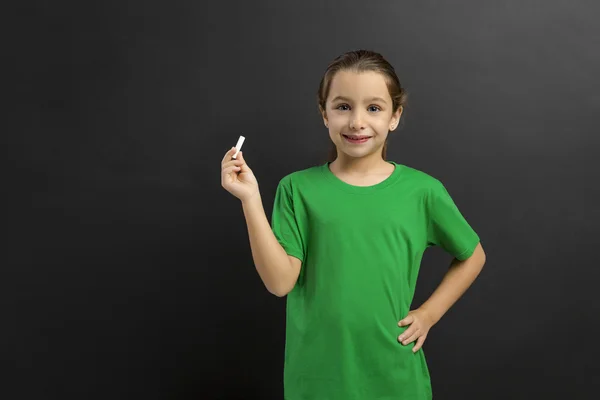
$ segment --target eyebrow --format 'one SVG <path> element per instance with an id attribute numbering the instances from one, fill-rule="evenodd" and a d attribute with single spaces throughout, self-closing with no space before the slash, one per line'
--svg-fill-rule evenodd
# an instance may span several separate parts
<path id="1" fill-rule="evenodd" d="M 369 102 L 377 101 L 387 104 L 387 103 L 383 98 L 379 97 L 372 97 L 368 99 L 365 99 Z M 337 96 L 331 101 L 334 102 L 339 100 L 351 102 L 351 100 L 343 96 Z"/>

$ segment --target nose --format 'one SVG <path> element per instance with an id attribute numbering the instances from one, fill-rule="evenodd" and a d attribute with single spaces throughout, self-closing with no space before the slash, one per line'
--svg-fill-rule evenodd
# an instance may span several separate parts
<path id="1" fill-rule="evenodd" d="M 350 120 L 350 129 L 354 130 L 365 129 L 366 125 L 365 127 L 364 119 L 361 114 L 357 111 L 358 112 L 353 113 Z"/>

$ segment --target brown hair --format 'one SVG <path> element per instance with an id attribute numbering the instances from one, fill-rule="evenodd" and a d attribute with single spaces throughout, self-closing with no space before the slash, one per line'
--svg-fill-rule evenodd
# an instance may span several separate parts
<path id="1" fill-rule="evenodd" d="M 325 112 L 326 108 L 326 100 L 328 96 L 332 80 L 337 72 L 343 70 L 349 70 L 357 72 L 375 71 L 383 74 L 385 78 L 389 93 L 393 103 L 393 112 L 396 112 L 400 106 L 405 107 L 407 99 L 407 95 L 405 90 L 401 85 L 394 68 L 382 55 L 373 51 L 365 50 L 357 50 L 348 52 L 339 56 L 328 66 L 319 86 L 317 94 L 317 102 L 321 109 Z M 333 142 L 328 155 L 328 161 L 334 161 L 337 157 L 337 149 Z M 387 138 L 382 149 L 382 157 L 385 161 L 387 146 Z"/>

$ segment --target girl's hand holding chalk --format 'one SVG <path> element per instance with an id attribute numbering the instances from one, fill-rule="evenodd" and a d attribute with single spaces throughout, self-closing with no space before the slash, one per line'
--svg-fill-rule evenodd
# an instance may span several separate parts
<path id="1" fill-rule="evenodd" d="M 242 135 L 236 146 L 231 148 L 224 156 L 222 162 L 222 187 L 244 202 L 253 198 L 259 193 L 258 183 L 256 178 L 244 159 L 243 152 L 239 151 L 244 140 Z"/>

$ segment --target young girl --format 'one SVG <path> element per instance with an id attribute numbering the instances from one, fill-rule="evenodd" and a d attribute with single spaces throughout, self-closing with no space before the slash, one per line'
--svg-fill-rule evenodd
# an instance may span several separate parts
<path id="1" fill-rule="evenodd" d="M 397 129 L 407 97 L 393 68 L 380 54 L 368 50 L 345 53 L 328 66 L 318 91 L 318 106 L 333 145 L 331 157 L 326 163 L 289 174 L 279 181 L 275 197 L 271 227 L 264 211 L 257 181 L 241 152 L 233 160 L 234 148 L 227 152 L 222 160 L 222 186 L 241 201 L 247 224 L 253 259 L 258 272 L 267 289 L 277 296 L 287 296 L 286 338 L 284 372 L 284 395 L 286 400 L 423 400 L 432 398 L 431 381 L 422 347 L 430 329 L 458 299 L 476 278 L 485 262 L 485 256 L 477 234 L 463 217 L 442 183 L 430 175 L 402 164 L 385 160 L 388 132 Z M 440 285 L 428 300 L 417 309 L 410 310 L 421 260 L 425 249 L 437 244 L 455 258 Z"/>

